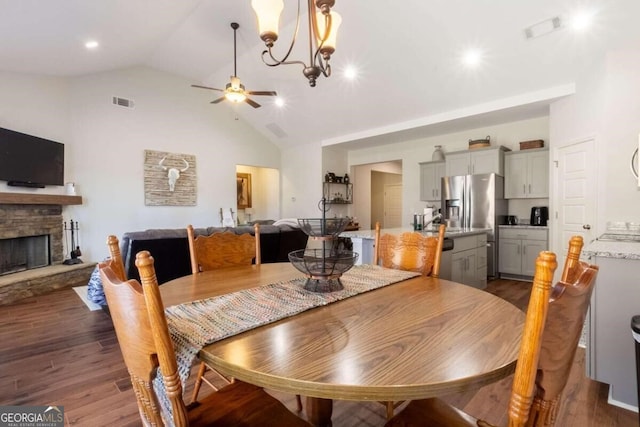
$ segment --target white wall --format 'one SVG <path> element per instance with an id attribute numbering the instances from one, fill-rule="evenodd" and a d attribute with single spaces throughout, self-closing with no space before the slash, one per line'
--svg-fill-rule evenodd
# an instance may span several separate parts
<path id="1" fill-rule="evenodd" d="M 282 218 L 317 218 L 321 217 L 321 211 L 317 208 L 322 197 L 322 183 L 324 176 L 322 169 L 322 146 L 318 143 L 311 143 L 286 148 L 282 150 L 281 166 L 282 186 Z"/>
<path id="2" fill-rule="evenodd" d="M 68 81 L 61 78 L 25 75 L 0 72 L 0 94 L 2 94 L 2 101 L 0 105 L 0 127 L 1 127 L 60 142 L 68 142 L 70 135 Z M 18 192 L 25 193 L 42 191 L 42 190 L 8 187 L 5 181 L 0 181 L 0 192 Z M 49 187 L 49 194 L 63 194 L 63 187 Z M 70 148 L 65 146 L 65 158 L 69 164 Z M 73 172 L 73 165 L 68 165 L 67 172 Z"/>
<path id="3" fill-rule="evenodd" d="M 630 171 L 630 161 L 633 151 L 637 148 L 640 131 L 640 78 L 640 49 L 635 49 L 609 52 L 601 62 L 588 69 L 577 83 L 576 95 L 555 102 L 551 107 L 550 124 L 551 136 L 555 147 L 565 146 L 583 140 L 591 138 L 595 139 L 597 187 L 593 192 L 597 207 L 596 236 L 605 231 L 607 222 L 612 221 L 640 222 L 640 192 L 636 181 Z"/>
<path id="4" fill-rule="evenodd" d="M 196 226 L 219 225 L 219 208 L 236 207 L 236 164 L 243 164 L 280 169 L 280 150 L 241 120 L 237 120 L 229 105 L 210 105 L 211 94 L 190 88 L 191 82 L 179 77 L 145 68 L 133 68 L 64 80 L 18 76 L 2 76 L 0 87 L 4 96 L 0 114 L 1 126 L 64 142 L 67 159 L 65 180 L 76 182 L 77 193 L 83 197 L 83 205 L 67 207 L 64 212 L 65 219 L 73 218 L 80 224 L 80 242 L 84 260 L 97 261 L 106 256 L 106 238 L 110 233 L 120 237 L 124 232 L 155 228 L 180 228 L 190 223 Z M 145 149 L 196 155 L 197 169 L 197 205 L 188 207 L 168 206 L 148 207 L 144 205 L 143 156 Z M 134 110 L 112 105 L 112 95 L 135 101 Z M 47 188 L 44 192 L 61 192 L 61 188 Z"/>

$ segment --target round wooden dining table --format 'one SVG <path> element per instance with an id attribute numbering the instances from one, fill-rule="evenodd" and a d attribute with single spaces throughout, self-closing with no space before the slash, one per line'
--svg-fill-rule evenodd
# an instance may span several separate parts
<path id="1" fill-rule="evenodd" d="M 207 345 L 199 352 L 198 357 L 222 373 L 265 388 L 307 397 L 307 418 L 315 425 L 331 425 L 332 399 L 361 401 L 396 401 L 435 397 L 479 387 L 502 379 L 514 372 L 525 317 L 523 312 L 508 302 L 487 292 L 454 282 L 436 278 L 419 276 L 306 311 Z M 165 307 L 295 278 L 303 276 L 290 263 L 275 263 L 213 270 L 176 279 L 159 286 Z"/>

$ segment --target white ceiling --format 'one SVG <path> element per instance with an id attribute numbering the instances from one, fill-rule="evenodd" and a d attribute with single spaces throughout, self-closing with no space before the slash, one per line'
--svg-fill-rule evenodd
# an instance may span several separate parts
<path id="1" fill-rule="evenodd" d="M 321 77 L 316 88 L 310 88 L 299 65 L 266 67 L 259 58 L 263 45 L 257 34 L 255 18 L 248 0 L 0 0 L 0 70 L 62 76 L 75 76 L 126 67 L 144 65 L 185 77 L 193 83 L 223 88 L 233 71 L 233 34 L 229 22 L 240 22 L 238 33 L 238 75 L 248 90 L 276 90 L 286 103 L 285 109 L 274 106 L 272 97 L 254 96 L 263 108 L 221 103 L 209 108 L 234 108 L 237 114 L 281 147 L 319 141 L 325 145 L 348 142 L 357 146 L 389 142 L 399 137 L 412 138 L 547 114 L 549 101 L 573 92 L 579 76 L 609 49 L 640 46 L 640 3 L 636 0 L 401 0 L 337 0 L 334 9 L 343 16 L 336 52 L 332 59 L 333 75 L 328 79 Z M 580 6 L 596 12 L 591 31 L 579 33 L 567 27 L 548 35 L 526 40 L 524 28 L 558 15 L 566 22 Z M 277 52 L 284 52 L 290 38 L 295 2 L 288 0 Z M 484 51 L 483 63 L 474 71 L 461 65 L 460 58 L 467 47 L 476 47 Z M 306 29 L 302 28 L 294 59 L 308 59 Z M 220 93 L 187 87 L 184 91 L 199 91 L 203 104 L 217 98 Z M 342 74 L 349 65 L 359 69 L 357 80 L 348 82 Z M 101 42 L 97 50 L 88 52 L 82 44 L 90 38 Z M 286 133 L 279 137 L 269 128 Z"/>

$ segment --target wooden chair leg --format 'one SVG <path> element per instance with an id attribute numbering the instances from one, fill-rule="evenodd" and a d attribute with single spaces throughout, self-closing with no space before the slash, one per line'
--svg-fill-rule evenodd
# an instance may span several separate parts
<path id="1" fill-rule="evenodd" d="M 386 410 L 386 414 L 387 420 L 389 420 L 393 417 L 394 413 L 395 406 L 393 401 L 387 401 L 386 403 L 385 401 Z"/>
<path id="2" fill-rule="evenodd" d="M 206 369 L 206 365 L 204 363 L 200 363 L 195 383 L 191 401 L 196 402 L 202 383 Z"/>

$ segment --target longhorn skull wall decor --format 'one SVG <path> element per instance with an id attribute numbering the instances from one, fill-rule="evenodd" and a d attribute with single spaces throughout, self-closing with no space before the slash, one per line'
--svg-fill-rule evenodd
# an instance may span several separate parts
<path id="1" fill-rule="evenodd" d="M 195 156 L 190 155 L 149 150 L 145 150 L 144 178 L 145 196 L 145 205 L 150 206 L 162 206 L 166 205 L 183 206 L 196 206 L 196 167 Z"/>
<path id="2" fill-rule="evenodd" d="M 189 163 L 183 158 L 182 160 L 185 164 L 185 168 L 179 169 L 172 167 L 168 167 L 164 165 L 165 159 L 166 161 L 166 156 L 164 156 L 159 163 L 159 165 L 163 170 L 168 171 L 168 178 L 169 190 L 173 192 L 175 188 L 176 181 L 180 178 L 180 172 L 186 172 L 189 168 Z"/>

